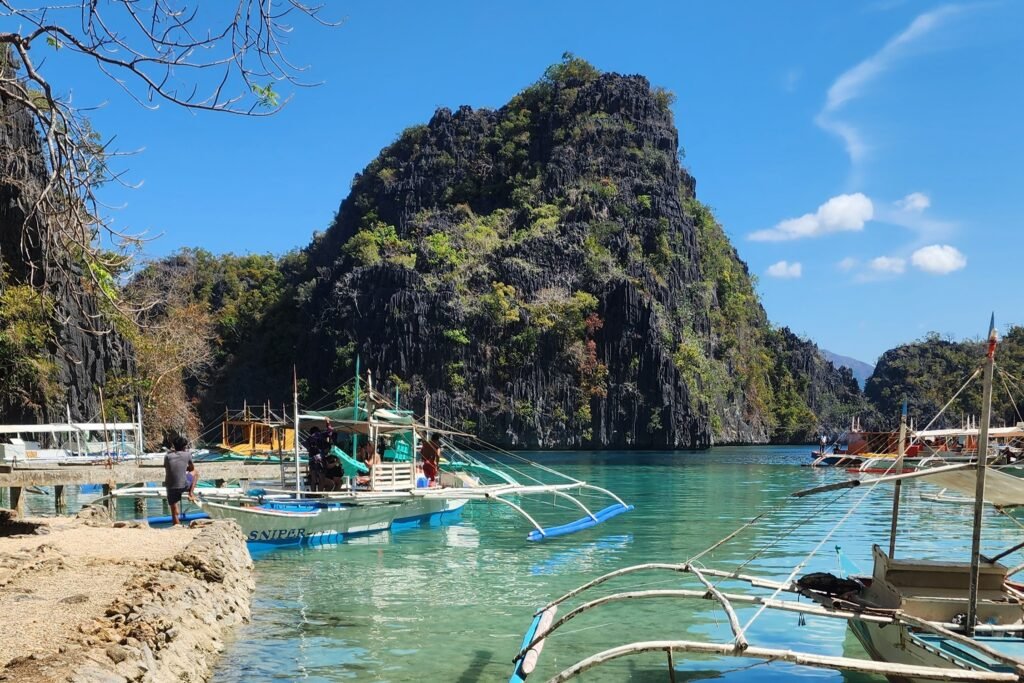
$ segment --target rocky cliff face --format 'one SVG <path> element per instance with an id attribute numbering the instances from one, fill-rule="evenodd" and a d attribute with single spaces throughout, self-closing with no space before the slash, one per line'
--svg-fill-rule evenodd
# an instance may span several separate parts
<path id="1" fill-rule="evenodd" d="M 909 414 L 920 429 L 935 417 L 948 401 L 953 400 L 952 405 L 933 423 L 935 428 L 959 428 L 967 415 L 977 419 L 981 409 L 981 378 L 977 378 L 954 400 L 955 395 L 962 385 L 980 365 L 985 355 L 985 344 L 980 341 L 954 341 L 932 334 L 920 340 L 891 349 L 882 355 L 865 387 L 865 394 L 877 410 L 881 424 L 890 425 L 897 421 L 903 399 L 907 400 Z M 993 426 L 1009 426 L 1024 421 L 1019 410 L 1024 409 L 1021 398 L 1024 387 L 1018 378 L 1024 377 L 1024 327 L 1015 326 L 1000 340 L 996 357 L 997 365 L 993 394 Z"/>
<path id="2" fill-rule="evenodd" d="M 66 419 L 66 407 L 70 407 L 73 420 L 89 420 L 99 415 L 98 386 L 104 385 L 111 373 L 127 374 L 130 364 L 130 350 L 118 335 L 104 333 L 108 327 L 96 299 L 83 292 L 80 267 L 69 255 L 59 256 L 60 262 L 49 262 L 47 274 L 29 268 L 26 249 L 36 263 L 40 262 L 38 249 L 40 222 L 26 219 L 27 211 L 45 182 L 46 172 L 39 137 L 27 112 L 0 97 L 0 387 L 0 422 L 15 423 Z"/>
<path id="3" fill-rule="evenodd" d="M 808 438 L 822 422 L 814 408 L 848 400 L 847 382 L 809 345 L 794 344 L 788 335 L 776 345 L 746 269 L 708 211 L 695 200 L 695 180 L 680 166 L 678 136 L 670 110 L 671 94 L 652 88 L 644 77 L 599 73 L 581 60 L 567 59 L 499 110 L 440 109 L 428 124 L 407 130 L 355 179 L 333 225 L 306 250 L 306 263 L 289 292 L 225 372 L 221 388 L 207 396 L 207 404 L 263 398 L 273 381 L 288 388 L 292 361 L 297 362 L 308 400 L 346 396 L 335 389 L 352 376 L 356 355 L 386 389 L 397 385 L 416 409 L 429 392 L 433 416 L 500 444 L 517 447 L 703 448 L 716 440 L 749 442 Z"/>

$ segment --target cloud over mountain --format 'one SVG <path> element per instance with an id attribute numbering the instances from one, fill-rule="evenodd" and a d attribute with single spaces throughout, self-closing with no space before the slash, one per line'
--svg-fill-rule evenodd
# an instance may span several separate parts
<path id="1" fill-rule="evenodd" d="M 798 262 L 790 263 L 784 260 L 782 260 L 768 267 L 766 271 L 767 275 L 777 278 L 788 279 L 798 278 L 802 276 L 802 264 Z"/>
<path id="2" fill-rule="evenodd" d="M 814 237 L 837 232 L 862 230 L 865 223 L 873 218 L 874 212 L 873 202 L 866 195 L 859 193 L 843 194 L 833 197 L 817 208 L 816 212 L 781 221 L 772 228 L 751 233 L 749 239 L 756 241 L 786 241 Z"/>

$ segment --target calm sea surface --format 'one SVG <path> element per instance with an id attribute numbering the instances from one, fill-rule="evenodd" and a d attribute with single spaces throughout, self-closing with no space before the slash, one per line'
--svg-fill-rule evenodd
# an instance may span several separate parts
<path id="1" fill-rule="evenodd" d="M 615 492 L 637 509 L 588 531 L 539 543 L 527 542 L 528 524 L 507 507 L 471 501 L 457 524 L 361 537 L 332 549 L 278 551 L 257 559 L 252 621 L 235 632 L 213 678 L 218 683 L 262 681 L 508 681 L 512 661 L 537 606 L 603 573 L 640 562 L 680 562 L 704 549 L 756 515 L 788 503 L 702 561 L 708 566 L 732 569 L 753 557 L 744 572 L 782 580 L 855 504 L 860 504 L 801 572 L 838 571 L 837 549 L 863 571 L 871 572 L 871 544 L 887 546 L 892 488 L 859 489 L 786 501 L 791 491 L 848 477 L 845 473 L 798 466 L 809 460 L 807 447 L 716 448 L 706 453 L 537 453 L 530 457 Z M 533 680 L 542 681 L 587 656 L 622 643 L 656 639 L 731 640 L 725 616 L 713 601 L 660 599 L 617 603 L 595 609 L 569 622 L 548 642 Z M 929 559 L 966 559 L 969 551 L 970 509 L 920 500 L 920 493 L 935 489 L 913 480 L 905 484 L 897 555 Z M 765 612 L 747 632 L 751 643 L 769 647 L 792 647 L 828 655 L 865 656 L 842 621 Z M 858 681 L 880 679 L 736 658 L 684 656 L 676 654 L 677 680 L 785 681 L 796 677 Z M 582 681 L 668 681 L 664 654 L 621 659 L 588 672 Z M 699 588 L 694 579 L 650 572 L 617 579 L 591 591 L 591 598 L 617 591 L 653 588 Z M 1020 528 L 994 512 L 988 512 L 984 547 L 992 552 L 1020 541 Z M 579 518 L 579 510 L 535 505 L 543 523 L 554 524 Z M 743 607 L 738 613 L 743 624 L 756 610 Z M 1004 560 L 1012 566 L 1024 561 L 1016 554 Z M 738 593 L 746 586 L 733 583 L 722 586 Z"/>
<path id="2" fill-rule="evenodd" d="M 459 524 L 364 537 L 334 549 L 281 551 L 258 559 L 252 623 L 235 632 L 213 680 L 219 683 L 266 680 L 346 681 L 507 681 L 513 658 L 536 607 L 600 574 L 639 562 L 680 562 L 706 548 L 755 515 L 779 505 L 794 490 L 848 477 L 845 473 L 806 469 L 808 447 L 717 448 L 705 453 L 551 453 L 532 456 L 567 473 L 614 491 L 637 509 L 585 532 L 535 544 L 524 540 L 529 527 L 511 510 L 494 504 L 469 503 Z M 732 568 L 754 556 L 746 572 L 782 580 L 859 500 L 863 502 L 802 571 L 838 571 L 837 548 L 860 569 L 871 572 L 871 544 L 887 545 L 892 488 L 878 489 L 866 496 L 863 488 L 802 499 L 777 512 L 704 559 L 705 565 Z M 623 643 L 653 639 L 730 640 L 728 624 L 714 601 L 660 599 L 609 604 L 573 619 L 548 643 L 532 680 L 542 681 L 588 655 Z M 969 553 L 970 510 L 921 500 L 919 494 L 932 488 L 912 481 L 905 483 L 898 554 L 923 558 L 966 558 Z M 793 647 L 828 655 L 866 656 L 841 621 L 766 612 L 750 627 L 749 640 L 762 646 Z M 677 680 L 785 681 L 798 677 L 871 682 L 878 679 L 753 660 L 676 655 Z M 664 654 L 619 659 L 582 676 L 583 681 L 668 681 Z M 617 591 L 651 588 L 699 588 L 693 579 L 645 572 L 595 588 L 593 597 Z M 994 512 L 988 515 L 985 547 L 993 551 L 1019 541 L 1020 529 Z M 578 518 L 578 511 L 554 508 L 543 514 L 549 524 Z M 755 611 L 747 607 L 738 611 L 743 624 Z M 1024 561 L 1012 555 L 1010 565 Z"/>

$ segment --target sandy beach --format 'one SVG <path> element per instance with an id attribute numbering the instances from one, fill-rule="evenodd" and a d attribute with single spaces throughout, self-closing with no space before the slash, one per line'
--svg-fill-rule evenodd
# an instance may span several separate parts
<path id="1" fill-rule="evenodd" d="M 252 589 L 251 563 L 239 530 L 232 524 L 209 524 L 200 527 L 157 530 L 133 523 L 113 523 L 103 518 L 30 518 L 17 521 L 0 513 L 0 610 L 4 615 L 4 638 L 0 640 L 0 680 L 21 681 L 205 681 L 228 629 L 248 618 L 249 596 Z"/>

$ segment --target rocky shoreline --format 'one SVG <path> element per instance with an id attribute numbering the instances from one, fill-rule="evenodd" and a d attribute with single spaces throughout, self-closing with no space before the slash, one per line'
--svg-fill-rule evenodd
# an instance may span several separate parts
<path id="1" fill-rule="evenodd" d="M 248 620 L 253 586 L 252 563 L 239 527 L 232 522 L 213 522 L 187 529 L 156 530 L 137 524 L 110 521 L 101 514 L 89 513 L 76 519 L 60 518 L 14 520 L 0 511 L 0 605 L 9 633 L 0 649 L 0 681 L 35 683 L 66 681 L 93 683 L 208 681 L 229 629 Z"/>

